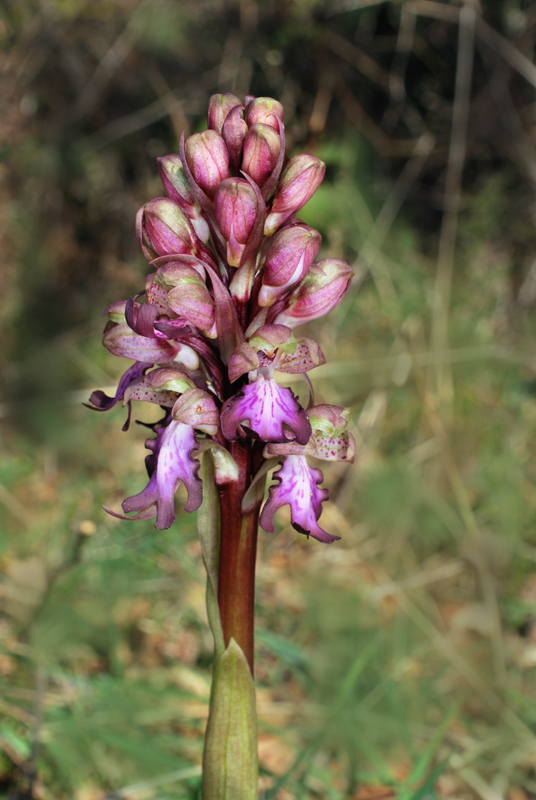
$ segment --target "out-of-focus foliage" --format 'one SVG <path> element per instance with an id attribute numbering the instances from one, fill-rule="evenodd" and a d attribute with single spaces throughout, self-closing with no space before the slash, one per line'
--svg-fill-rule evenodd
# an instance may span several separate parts
<path id="1" fill-rule="evenodd" d="M 535 7 L 529 2 L 466 4 L 427 2 L 152 0 L 5 0 L 0 11 L 0 238 L 2 250 L 0 293 L 1 441 L 0 472 L 0 795 L 10 798 L 100 800 L 106 798 L 198 798 L 202 739 L 210 682 L 211 644 L 204 607 L 204 579 L 193 518 L 181 514 L 173 530 L 156 533 L 150 523 L 119 523 L 100 510 L 143 486 L 144 430 L 123 436 L 121 408 L 102 416 L 80 407 L 92 389 L 114 384 L 116 365 L 100 345 L 101 309 L 136 290 L 144 267 L 132 226 L 137 207 L 160 192 L 155 157 L 176 150 L 179 134 L 200 127 L 208 95 L 217 91 L 277 96 L 284 104 L 289 150 L 312 151 L 328 163 L 326 182 L 300 216 L 324 234 L 322 257 L 343 257 L 357 269 L 354 285 L 338 314 L 316 328 L 330 365 L 317 369 L 316 394 L 353 407 L 358 456 L 354 469 L 331 468 L 332 504 L 326 504 L 322 525 L 344 538 L 329 548 L 305 540 L 289 528 L 260 537 L 257 660 L 262 788 L 264 799 L 499 798 L 526 800 L 535 794 L 536 539 L 535 264 Z"/>

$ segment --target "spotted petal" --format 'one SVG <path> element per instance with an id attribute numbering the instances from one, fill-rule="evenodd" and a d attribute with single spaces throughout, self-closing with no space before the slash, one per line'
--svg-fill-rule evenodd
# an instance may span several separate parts
<path id="1" fill-rule="evenodd" d="M 111 409 L 118 401 L 122 400 L 127 390 L 131 384 L 142 376 L 152 366 L 152 362 L 135 362 L 132 366 L 128 368 L 120 379 L 115 396 L 113 398 L 108 396 L 101 390 L 97 390 L 92 393 L 89 399 L 90 405 L 86 404 L 88 407 L 98 411 L 105 411 Z"/>
<path id="2" fill-rule="evenodd" d="M 305 456 L 295 455 L 290 455 L 285 458 L 280 469 L 274 473 L 274 477 L 279 483 L 270 487 L 268 499 L 265 504 L 260 517 L 260 524 L 267 532 L 274 532 L 273 515 L 283 505 L 290 505 L 291 511 L 291 523 L 297 531 L 325 543 L 331 543 L 340 538 L 329 534 L 319 526 L 318 521 L 322 511 L 322 502 L 328 499 L 329 494 L 328 490 L 319 488 L 319 484 L 323 481 L 323 474 L 321 470 L 311 468 L 307 462 Z"/>

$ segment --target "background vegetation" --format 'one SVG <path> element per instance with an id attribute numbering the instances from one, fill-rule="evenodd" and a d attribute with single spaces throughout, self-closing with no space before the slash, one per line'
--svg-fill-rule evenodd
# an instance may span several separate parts
<path id="1" fill-rule="evenodd" d="M 136 209 L 160 191 L 154 158 L 176 150 L 179 133 L 202 125 L 208 96 L 217 91 L 275 95 L 285 105 L 288 151 L 312 151 L 328 162 L 327 180 L 301 216 L 324 234 L 323 255 L 348 259 L 358 274 L 339 312 L 311 327 L 329 359 L 314 381 L 319 400 L 353 406 L 358 455 L 356 467 L 326 470 L 331 496 L 322 523 L 343 541 L 328 548 L 305 540 L 283 523 L 275 536 L 261 533 L 259 562 L 257 666 L 262 784 L 265 800 L 365 800 L 459 798 L 526 800 L 536 796 L 536 667 L 535 308 L 536 66 L 536 6 L 527 0 L 454 3 L 424 0 L 240 0 L 4 0 L 0 9 L 1 385 L 0 528 L 0 795 L 13 800 L 198 799 L 201 749 L 210 680 L 211 643 L 204 612 L 204 582 L 193 516 L 181 515 L 171 531 L 156 532 L 150 523 L 122 523 L 101 512 L 143 486 L 143 429 L 121 434 L 122 409 L 100 416 L 80 406 L 92 389 L 113 385 L 122 366 L 100 346 L 101 309 L 137 290 L 146 268 L 132 232 Z"/>

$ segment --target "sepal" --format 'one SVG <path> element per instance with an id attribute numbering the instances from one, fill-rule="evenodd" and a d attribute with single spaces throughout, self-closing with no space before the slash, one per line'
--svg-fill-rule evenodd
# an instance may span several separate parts
<path id="1" fill-rule="evenodd" d="M 213 397 L 209 392 L 197 387 L 192 387 L 187 389 L 175 403 L 172 412 L 173 419 L 182 423 L 186 424 L 211 436 L 215 435 L 219 428 L 219 412 Z"/>
<path id="2" fill-rule="evenodd" d="M 258 355 L 255 349 L 246 342 L 242 342 L 234 351 L 229 361 L 228 369 L 229 379 L 232 384 L 235 381 L 241 376 L 258 368 L 260 363 Z"/>
<path id="3" fill-rule="evenodd" d="M 103 344 L 112 354 L 140 362 L 163 363 L 174 360 L 181 349 L 181 345 L 175 341 L 142 336 L 134 332 L 126 322 L 106 329 L 103 338 Z"/>
<path id="4" fill-rule="evenodd" d="M 109 306 L 103 311 L 103 315 L 107 315 L 110 321 L 116 323 L 122 323 L 126 322 L 125 313 L 127 301 L 117 301 Z"/>

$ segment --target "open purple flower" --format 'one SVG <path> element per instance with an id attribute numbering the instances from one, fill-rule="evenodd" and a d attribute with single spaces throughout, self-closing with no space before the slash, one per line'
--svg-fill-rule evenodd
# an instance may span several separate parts
<path id="1" fill-rule="evenodd" d="M 191 454 L 197 447 L 193 427 L 176 421 L 172 421 L 157 429 L 157 438 L 146 440 L 146 447 L 153 452 L 145 459 L 150 479 L 145 489 L 137 495 L 128 498 L 122 503 L 123 515 L 106 508 L 109 513 L 122 519 L 148 519 L 156 515 L 156 528 L 161 530 L 169 528 L 175 520 L 174 505 L 174 495 L 182 480 L 188 492 L 188 499 L 184 509 L 190 512 L 198 509 L 202 501 L 202 482 L 198 476 L 200 464 Z M 129 516 L 130 512 L 138 512 Z"/>
<path id="2" fill-rule="evenodd" d="M 221 414 L 221 424 L 224 437 L 230 441 L 239 437 L 238 428 L 246 421 L 250 424 L 245 429 L 257 438 L 265 442 L 279 442 L 296 441 L 301 444 L 306 444 L 311 435 L 311 426 L 305 410 L 301 407 L 290 389 L 278 385 L 274 379 L 266 379 L 260 373 L 254 382 L 246 385 L 239 392 L 224 403 Z"/>
<path id="3" fill-rule="evenodd" d="M 329 498 L 329 490 L 319 488 L 319 484 L 323 481 L 323 474 L 321 470 L 310 467 L 304 455 L 288 455 L 280 468 L 274 473 L 274 477 L 279 483 L 270 487 L 268 499 L 265 504 L 260 517 L 260 526 L 268 532 L 274 532 L 273 515 L 281 507 L 288 504 L 291 509 L 291 524 L 299 532 L 325 543 L 331 543 L 341 538 L 327 533 L 317 524 L 322 510 L 321 503 Z"/>

